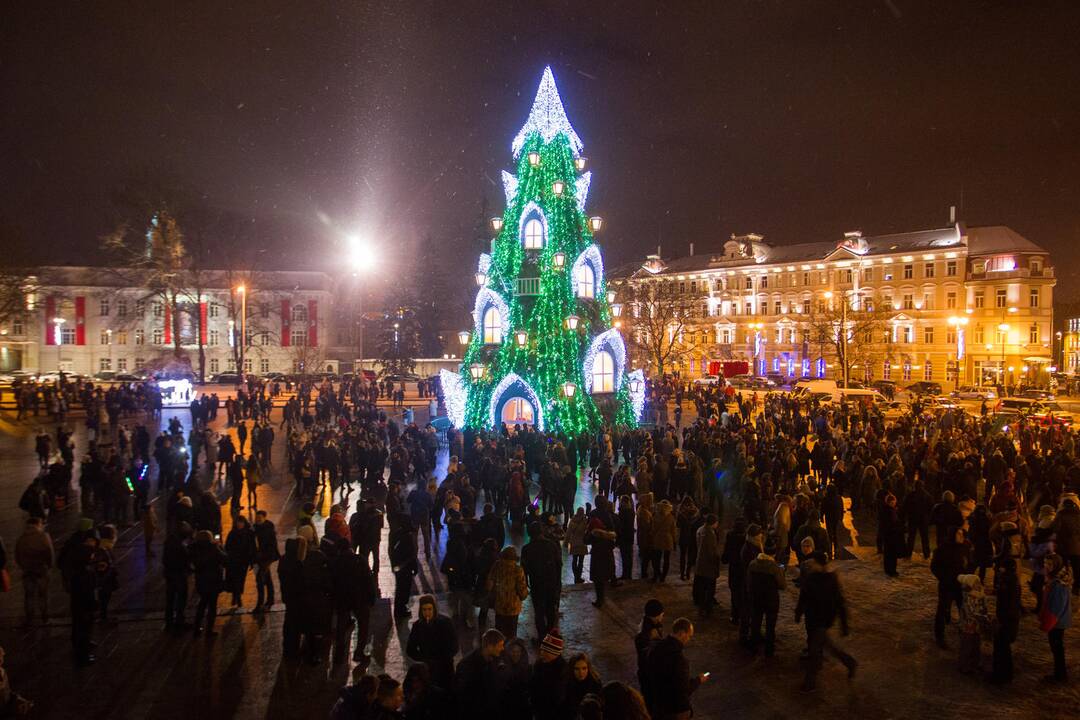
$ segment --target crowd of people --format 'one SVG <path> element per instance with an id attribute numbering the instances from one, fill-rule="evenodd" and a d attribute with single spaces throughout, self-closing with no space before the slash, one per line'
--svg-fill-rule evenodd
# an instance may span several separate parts
<path id="1" fill-rule="evenodd" d="M 71 597 L 73 650 L 79 663 L 93 662 L 93 623 L 108 620 L 109 599 L 121 581 L 111 554 L 119 525 L 142 522 L 149 554 L 158 526 L 156 506 L 164 506 L 166 629 L 213 637 L 220 594 L 241 605 L 248 573 L 255 575 L 258 613 L 284 602 L 283 651 L 289 658 L 370 666 L 367 647 L 384 539 L 395 585 L 391 607 L 396 622 L 408 623 L 421 556 L 436 561 L 445 581 L 446 615 L 433 595 L 421 596 L 405 651 L 414 664 L 404 680 L 365 675 L 343 692 L 334 717 L 425 717 L 449 702 L 468 717 L 497 708 L 516 717 L 682 717 L 706 675 L 692 676 L 682 650 L 694 635 L 693 622 L 680 617 L 665 635 L 661 602 L 649 600 L 637 638 L 638 691 L 619 681 L 603 685 L 585 653 L 564 661 L 559 619 L 566 557 L 574 584 L 592 582 L 595 606 L 603 607 L 613 589 L 632 582 L 666 584 L 676 564 L 703 622 L 713 622 L 719 582 L 726 566 L 727 612 L 747 653 L 775 654 L 777 621 L 788 582 L 799 586 L 792 617 L 806 626 L 804 691 L 813 691 L 827 651 L 854 677 L 859 663 L 836 643 L 833 630 L 848 633 L 848 609 L 834 563 L 857 538 L 852 512 L 876 525 L 876 548 L 887 576 L 927 570 L 909 558 L 919 549 L 938 584 L 933 638 L 947 648 L 946 626 L 956 627 L 960 671 L 980 671 L 983 640 L 993 645 L 988 681 L 1008 684 L 1013 674 L 1011 647 L 1025 627 L 1021 579 L 1029 567 L 1036 629 L 1046 633 L 1053 661 L 1052 683 L 1067 679 L 1063 639 L 1080 582 L 1080 472 L 1072 430 L 1021 422 L 1008 428 L 958 410 L 915 412 L 888 421 L 870 406 L 809 404 L 782 393 L 746 394 L 666 384 L 650 392 L 653 406 L 676 400 L 676 423 L 572 437 L 524 426 L 438 435 L 432 426 L 398 425 L 376 402 L 389 389 L 359 378 L 339 383 L 302 383 L 285 403 L 278 430 L 286 436 L 284 466 L 295 482 L 296 530 L 283 544 L 258 499 L 258 487 L 273 469 L 272 388 L 254 385 L 225 403 L 227 432 L 211 430 L 219 402 L 193 398 L 189 433 L 176 417 L 152 440 L 149 417 L 109 415 L 89 440 L 78 478 L 83 522 L 55 556 L 44 520 L 65 505 L 75 473 L 72 435 L 61 422 L 55 438 L 40 432 L 36 446 L 43 469 L 19 502 L 30 518 L 15 553 L 24 581 L 27 623 L 47 617 L 48 576 L 56 566 Z M 479 648 L 459 660 L 459 633 L 482 630 Z M 450 446 L 446 475 L 435 481 L 440 442 Z M 697 419 L 683 427 L 680 408 L 688 399 L 698 407 Z M 581 481 L 595 483 L 590 503 L 577 502 Z M 518 628 L 527 601 L 535 628 Z M 151 476 L 157 479 L 160 502 L 153 501 Z M 222 541 L 224 512 L 233 519 Z M 199 599 L 190 616 L 191 589 Z"/>

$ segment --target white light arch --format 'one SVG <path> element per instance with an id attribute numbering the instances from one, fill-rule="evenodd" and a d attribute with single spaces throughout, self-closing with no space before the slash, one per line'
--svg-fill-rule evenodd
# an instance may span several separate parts
<path id="1" fill-rule="evenodd" d="M 550 236 L 548 224 L 546 217 L 541 207 L 534 201 L 530 201 L 523 209 L 519 220 L 518 237 L 518 242 L 524 246 L 525 228 L 526 224 L 531 218 L 538 218 L 543 229 L 543 246 L 546 246 Z"/>
<path id="2" fill-rule="evenodd" d="M 583 372 L 586 392 L 592 392 L 593 370 L 597 353 L 604 349 L 610 353 L 615 363 L 614 391 L 618 391 L 621 386 L 625 369 L 625 360 L 626 356 L 625 345 L 620 333 L 617 329 L 613 328 L 596 336 L 588 348 L 583 365 Z"/>
<path id="3" fill-rule="evenodd" d="M 501 296 L 490 288 L 484 287 L 479 290 L 475 301 L 473 314 L 474 320 L 474 330 L 477 336 L 483 338 L 484 330 L 484 316 L 488 307 L 495 307 L 500 315 L 503 339 L 508 335 L 509 311 L 508 305 Z"/>
<path id="4" fill-rule="evenodd" d="M 515 373 L 508 373 L 498 384 L 493 391 L 489 405 L 489 423 L 491 428 L 497 428 L 499 424 L 497 413 L 498 407 L 504 393 L 517 382 L 524 388 L 528 400 L 532 403 L 535 411 L 536 430 L 544 432 L 544 410 L 538 396 L 532 387 L 522 378 Z"/>
<path id="5" fill-rule="evenodd" d="M 594 297 L 599 293 L 604 272 L 603 261 L 597 245 L 591 243 L 578 257 L 573 263 L 570 276 L 572 285 L 572 290 L 575 297 L 580 296 L 578 290 L 577 284 L 578 274 L 578 268 L 586 264 L 590 266 L 593 272 L 594 286 Z"/>

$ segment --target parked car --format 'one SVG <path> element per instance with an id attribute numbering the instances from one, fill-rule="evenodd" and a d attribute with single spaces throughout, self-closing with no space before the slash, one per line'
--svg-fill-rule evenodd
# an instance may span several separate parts
<path id="1" fill-rule="evenodd" d="M 216 374 L 212 377 L 211 382 L 215 384 L 238 385 L 241 383 L 241 377 L 238 373 L 232 372 L 224 372 Z"/>
<path id="2" fill-rule="evenodd" d="M 906 387 L 906 391 L 919 396 L 925 395 L 942 396 L 943 392 L 941 384 L 937 382 L 927 381 L 918 381 Z"/>
<path id="3" fill-rule="evenodd" d="M 961 386 L 951 394 L 956 398 L 962 400 L 997 400 L 997 393 L 994 388 L 974 386 Z"/>
<path id="4" fill-rule="evenodd" d="M 93 375 L 93 380 L 101 381 L 105 382 L 114 381 L 117 373 L 113 371 L 99 371 Z"/>
<path id="5" fill-rule="evenodd" d="M 143 379 L 131 373 L 116 373 L 113 379 L 117 382 L 122 382 L 126 383 L 135 382 L 139 382 Z"/>
<path id="6" fill-rule="evenodd" d="M 1046 400 L 1050 401 L 1055 400 L 1055 395 L 1051 390 L 1035 389 L 1029 389 L 1020 393 L 1019 397 L 1040 400 Z"/>
<path id="7" fill-rule="evenodd" d="M 707 375 L 702 377 L 697 378 L 692 381 L 692 385 L 705 386 L 712 386 L 720 384 L 721 385 L 723 384 L 722 379 L 716 375 Z"/>
<path id="8" fill-rule="evenodd" d="M 1008 397 L 1000 400 L 995 410 L 995 414 L 1010 410 L 1043 426 L 1056 425 L 1071 426 L 1075 419 L 1073 415 L 1063 409 L 1056 401 L 1043 401 L 1019 397 Z"/>

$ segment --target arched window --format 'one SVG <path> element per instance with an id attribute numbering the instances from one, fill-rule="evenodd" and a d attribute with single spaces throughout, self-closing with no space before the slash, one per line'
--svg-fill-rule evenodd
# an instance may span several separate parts
<path id="1" fill-rule="evenodd" d="M 595 297 L 595 273 L 589 263 L 583 263 L 577 267 L 576 274 L 576 289 L 578 297 L 591 299 Z"/>
<path id="2" fill-rule="evenodd" d="M 596 353 L 593 365 L 592 374 L 592 393 L 607 393 L 614 392 L 615 388 L 615 363 L 611 353 L 606 350 L 602 350 Z"/>
<path id="3" fill-rule="evenodd" d="M 498 309 L 492 305 L 485 310 L 483 317 L 483 342 L 486 344 L 502 344 L 502 320 Z"/>
<path id="4" fill-rule="evenodd" d="M 545 239 L 543 225 L 538 218 L 533 217 L 526 221 L 524 228 L 523 239 L 524 249 L 529 250 L 539 250 L 543 248 Z"/>
<path id="5" fill-rule="evenodd" d="M 292 307 L 291 316 L 291 320 L 295 322 L 306 322 L 308 319 L 308 311 L 306 306 L 302 304 L 297 304 Z"/>

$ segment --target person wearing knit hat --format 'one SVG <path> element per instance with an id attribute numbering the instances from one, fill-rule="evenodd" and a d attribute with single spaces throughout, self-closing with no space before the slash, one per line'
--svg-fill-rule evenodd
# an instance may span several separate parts
<path id="1" fill-rule="evenodd" d="M 529 689 L 535 718 L 555 720 L 565 716 L 564 700 L 568 684 L 569 670 L 563 655 L 564 642 L 558 628 L 551 628 L 542 641 L 538 659 L 533 668 Z"/>

